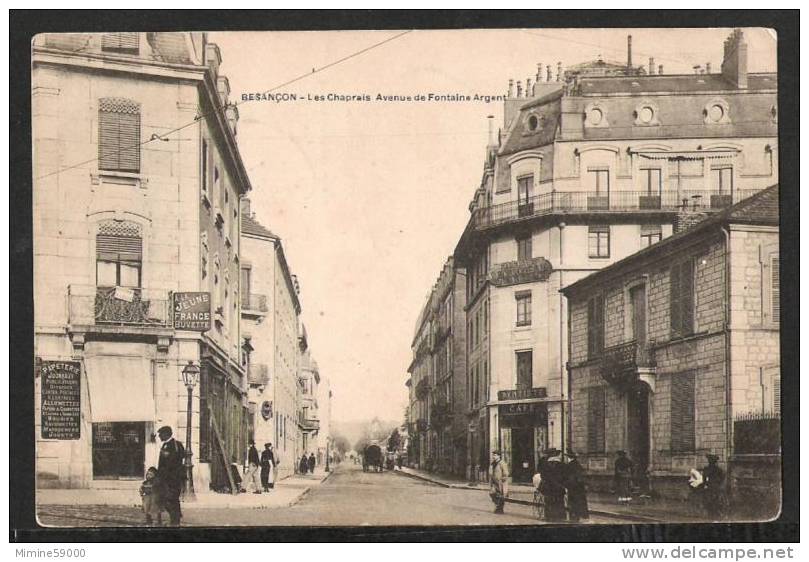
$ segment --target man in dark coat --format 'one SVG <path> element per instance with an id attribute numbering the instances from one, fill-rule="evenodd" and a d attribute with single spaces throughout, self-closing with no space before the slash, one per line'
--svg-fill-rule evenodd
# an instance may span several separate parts
<path id="1" fill-rule="evenodd" d="M 314 473 L 315 468 L 316 464 L 316 459 L 314 453 L 310 453 L 310 455 L 308 461 L 308 470 L 310 473 Z"/>
<path id="2" fill-rule="evenodd" d="M 304 475 L 307 473 L 308 469 L 308 461 L 306 456 L 304 452 L 299 462 L 299 470 L 300 474 Z"/>
<path id="3" fill-rule="evenodd" d="M 170 426 L 163 426 L 158 431 L 158 435 L 162 443 L 157 469 L 162 488 L 162 495 L 165 508 L 169 515 L 169 524 L 173 526 L 179 526 L 181 517 L 180 496 L 186 477 L 185 456 L 185 450 L 182 444 L 173 438 Z"/>
<path id="4" fill-rule="evenodd" d="M 504 509 L 505 501 L 508 494 L 508 481 L 509 473 L 506 465 L 501 458 L 501 454 L 499 450 L 492 451 L 492 459 L 489 482 L 490 484 L 490 496 L 495 506 L 494 514 L 504 514 Z"/>
<path id="5" fill-rule="evenodd" d="M 587 500 L 586 483 L 586 475 L 583 467 L 579 462 L 575 453 L 571 452 L 568 455 L 570 460 L 567 464 L 566 477 L 566 484 L 568 499 L 568 507 L 571 521 L 576 522 L 583 520 L 589 519 L 589 509 Z"/>
<path id="6" fill-rule="evenodd" d="M 264 447 L 264 451 L 262 451 L 260 460 L 261 466 L 261 481 L 263 490 L 267 492 L 272 488 L 274 488 L 274 479 L 270 479 L 271 473 L 275 465 L 275 459 L 271 443 L 265 443 Z"/>
<path id="7" fill-rule="evenodd" d="M 561 459 L 561 453 L 556 449 L 550 449 L 547 453 L 547 459 L 543 464 L 543 469 L 541 476 L 540 491 L 545 499 L 545 520 L 549 522 L 554 522 L 565 521 L 566 517 L 564 500 L 565 494 L 565 467 Z"/>
<path id="8" fill-rule="evenodd" d="M 246 479 L 248 491 L 251 487 L 254 494 L 258 494 L 262 493 L 259 475 L 260 475 L 260 459 L 259 454 L 255 446 L 255 442 L 251 439 L 249 442 L 249 447 L 247 455 L 247 460 L 245 472 L 245 478 Z"/>
<path id="9" fill-rule="evenodd" d="M 617 498 L 619 503 L 624 504 L 630 503 L 632 499 L 631 490 L 631 478 L 633 467 L 633 463 L 627 456 L 625 451 L 619 449 L 614 466 L 614 479 Z"/>
<path id="10" fill-rule="evenodd" d="M 703 506 L 708 516 L 713 520 L 721 520 L 723 513 L 723 503 L 722 488 L 725 476 L 724 472 L 718 465 L 718 456 L 709 453 L 706 457 L 709 464 L 701 470 L 703 479 L 702 488 L 702 496 Z"/>

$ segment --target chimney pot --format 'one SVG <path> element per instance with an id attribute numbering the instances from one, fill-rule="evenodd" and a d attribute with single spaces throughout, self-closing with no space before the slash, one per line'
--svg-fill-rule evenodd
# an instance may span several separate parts
<path id="1" fill-rule="evenodd" d="M 512 98 L 514 93 L 514 81 L 513 79 L 509 79 L 508 86 L 508 98 Z"/>
<path id="2" fill-rule="evenodd" d="M 562 79 L 562 65 L 561 61 L 557 63 L 557 82 L 561 81 Z"/>
<path id="3" fill-rule="evenodd" d="M 710 74 L 711 72 L 711 63 L 709 62 L 707 62 L 705 66 L 706 70 L 706 74 Z"/>
<path id="4" fill-rule="evenodd" d="M 536 80 L 537 83 L 542 81 L 542 63 L 540 62 L 541 63 L 537 63 L 537 67 Z"/>
<path id="5" fill-rule="evenodd" d="M 549 82 L 553 81 L 552 80 L 552 74 L 551 65 L 546 65 L 546 80 Z"/>
<path id="6" fill-rule="evenodd" d="M 654 75 L 655 71 L 655 62 L 653 57 L 649 57 L 649 75 Z"/>
<path id="7" fill-rule="evenodd" d="M 627 66 L 628 70 L 631 70 L 633 65 L 632 64 L 632 36 L 628 34 L 627 39 Z"/>
<path id="8" fill-rule="evenodd" d="M 662 75 L 663 73 L 663 65 L 661 64 L 662 65 L 658 65 L 658 75 Z"/>
<path id="9" fill-rule="evenodd" d="M 516 96 L 517 98 L 521 98 L 522 96 L 522 85 L 521 81 L 518 80 L 516 84 Z"/>

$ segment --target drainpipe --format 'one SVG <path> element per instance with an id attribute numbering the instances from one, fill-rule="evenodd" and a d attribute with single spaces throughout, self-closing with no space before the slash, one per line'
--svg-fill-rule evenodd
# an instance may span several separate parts
<path id="1" fill-rule="evenodd" d="M 725 347 L 725 374 L 726 416 L 725 454 L 727 463 L 729 468 L 729 459 L 732 448 L 732 442 L 733 424 L 731 404 L 732 397 L 731 388 L 731 344 L 730 340 L 731 332 L 731 258 L 730 233 L 728 228 L 724 226 L 721 228 L 725 241 L 725 281 L 724 285 L 725 299 L 725 320 L 724 325 Z"/>
<path id="2" fill-rule="evenodd" d="M 567 451 L 567 435 L 566 429 L 569 429 L 568 422 L 566 418 L 569 414 L 569 408 L 564 407 L 569 397 L 569 376 L 566 381 L 566 366 L 563 360 L 563 338 L 565 325 L 569 328 L 569 324 L 565 324 L 561 321 L 563 317 L 564 297 L 560 291 L 559 296 L 559 344 L 560 378 L 560 389 L 562 397 L 561 408 L 561 448 L 564 455 Z M 559 232 L 559 275 L 560 289 L 564 286 L 563 281 L 563 232 L 566 225 L 563 221 L 558 224 Z M 568 388 L 566 392 L 566 385 Z"/>

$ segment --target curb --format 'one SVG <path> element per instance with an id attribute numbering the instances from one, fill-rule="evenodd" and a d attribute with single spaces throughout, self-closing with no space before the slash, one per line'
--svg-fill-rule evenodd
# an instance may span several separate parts
<path id="1" fill-rule="evenodd" d="M 595 515 L 632 521 L 636 521 L 640 523 L 659 523 L 664 520 L 647 516 L 632 514 L 627 514 L 593 509 L 589 509 L 589 513 Z M 406 472 L 395 469 L 395 473 L 415 479 L 433 484 L 444 488 L 480 491 L 485 492 L 482 488 L 458 485 L 450 484 L 432 479 L 423 475 Z M 529 506 L 533 506 L 533 502 L 528 500 L 506 498 L 506 503 Z"/>

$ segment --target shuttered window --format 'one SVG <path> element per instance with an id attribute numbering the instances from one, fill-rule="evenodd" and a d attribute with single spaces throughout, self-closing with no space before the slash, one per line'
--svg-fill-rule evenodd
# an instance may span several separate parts
<path id="1" fill-rule="evenodd" d="M 99 151 L 98 155 L 99 169 L 111 171 L 140 172 L 140 104 L 131 100 L 120 98 L 102 98 L 99 103 Z"/>
<path id="2" fill-rule="evenodd" d="M 772 412 L 780 416 L 781 412 L 781 399 L 780 374 L 776 374 L 772 380 Z"/>
<path id="3" fill-rule="evenodd" d="M 590 299 L 588 302 L 588 357 L 593 358 L 598 357 L 604 349 L 604 297 L 600 295 Z"/>
<path id="4" fill-rule="evenodd" d="M 671 375 L 671 450 L 675 452 L 690 452 L 695 450 L 695 375 L 693 371 Z"/>
<path id="5" fill-rule="evenodd" d="M 600 453 L 605 451 L 605 407 L 606 409 L 605 390 L 602 386 L 598 388 L 589 388 L 588 393 L 587 441 L 588 453 Z"/>
<path id="6" fill-rule="evenodd" d="M 97 287 L 140 287 L 141 283 L 142 257 L 142 239 L 140 226 L 136 223 L 112 220 L 100 223 L 96 239 L 97 269 Z"/>
<path id="7" fill-rule="evenodd" d="M 780 257 L 776 255 L 770 258 L 770 297 L 771 319 L 773 323 L 780 323 Z"/>
<path id="8" fill-rule="evenodd" d="M 687 336 L 694 332 L 694 261 L 690 259 L 672 266 L 670 270 L 670 329 L 672 338 Z"/>
<path id="9" fill-rule="evenodd" d="M 139 34 L 136 32 L 120 32 L 116 33 L 107 33 L 103 34 L 101 43 L 102 51 L 121 52 L 137 54 L 139 50 Z"/>
<path id="10" fill-rule="evenodd" d="M 525 389 L 532 388 L 533 380 L 533 369 L 532 350 L 527 351 L 521 351 L 516 353 L 517 375 L 516 388 L 521 389 Z"/>

